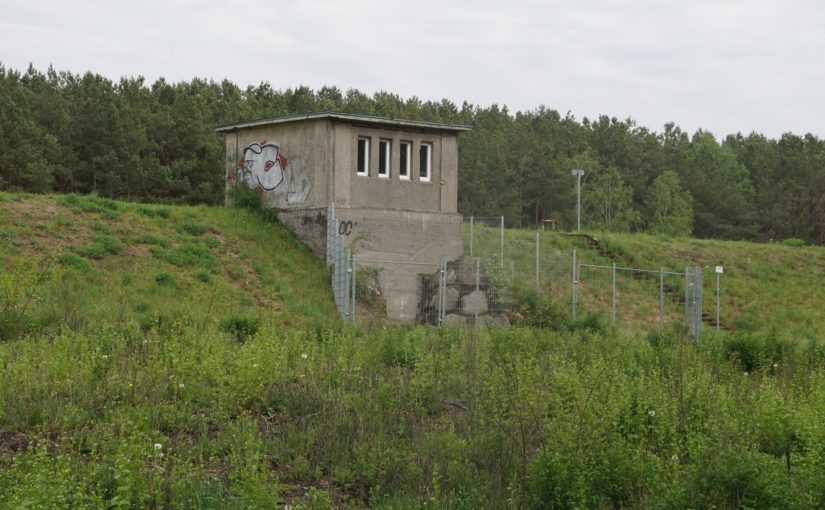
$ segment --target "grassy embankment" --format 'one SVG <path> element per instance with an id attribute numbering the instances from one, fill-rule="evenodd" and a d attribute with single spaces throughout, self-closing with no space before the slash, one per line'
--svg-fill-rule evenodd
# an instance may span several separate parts
<path id="1" fill-rule="evenodd" d="M 4 197 L 1 210 L 52 210 L 48 216 L 2 216 L 2 258 L 19 262 L 50 252 L 59 262 L 29 264 L 39 270 L 6 272 L 5 297 L 25 319 L 14 323 L 0 349 L 0 507 L 61 508 L 295 508 L 368 507 L 391 508 L 811 508 L 825 505 L 825 348 L 816 338 L 804 343 L 736 334 L 707 337 L 698 348 L 676 329 L 639 336 L 614 336 L 596 321 L 554 321 L 554 328 L 519 328 L 473 332 L 422 327 L 343 328 L 325 319 L 334 315 L 322 265 L 279 228 L 248 212 L 206 208 L 147 207 L 82 198 Z M 195 245 L 210 250 L 220 267 L 171 264 L 183 247 L 210 261 Z M 61 315 L 60 282 L 66 279 L 77 313 Z M 168 238 L 134 253 L 135 238 L 145 235 Z M 236 268 L 229 263 L 239 257 L 250 260 L 243 287 Z M 215 306 L 202 288 L 220 283 Z M 171 292 L 160 272 L 174 278 Z M 210 279 L 204 283 L 197 274 L 205 268 Z M 273 303 L 260 308 L 256 295 Z M 56 222 L 57 212 L 72 220 Z"/>
<path id="2" fill-rule="evenodd" d="M 296 326 L 309 319 L 332 317 L 334 308 L 326 284 L 326 269 L 288 231 L 258 215 L 242 209 L 145 205 L 119 202 L 95 197 L 14 195 L 0 195 L 0 261 L 4 267 L 0 280 L 0 339 L 18 336 L 29 331 L 55 331 L 64 326 L 76 330 L 108 324 L 138 323 L 144 330 L 179 320 L 196 322 L 202 330 L 233 323 L 243 326 L 270 318 L 287 326 Z"/>
<path id="3" fill-rule="evenodd" d="M 540 269 L 541 293 L 569 312 L 572 293 L 572 250 L 576 249 L 579 262 L 609 266 L 616 261 L 617 266 L 680 272 L 686 267 L 701 266 L 704 273 L 704 314 L 715 318 L 716 294 L 715 266 L 722 265 L 725 273 L 721 276 L 721 319 L 723 326 L 735 331 L 798 341 L 810 341 L 825 337 L 825 247 L 797 246 L 776 243 L 766 244 L 664 237 L 638 234 L 593 233 L 603 251 L 599 251 L 585 239 L 547 231 L 541 232 Z M 629 332 L 658 326 L 658 274 L 651 274 L 639 281 L 620 271 L 618 275 L 618 323 L 623 331 Z M 526 289 L 534 288 L 535 262 L 535 230 L 506 229 L 505 234 L 505 257 L 513 260 L 517 284 Z M 581 276 L 580 303 L 579 309 L 582 313 L 597 312 L 606 322 L 609 318 L 612 286 L 610 270 L 583 269 Z M 683 277 L 667 276 L 664 283 L 676 292 L 666 293 L 666 316 L 670 325 L 682 321 L 685 309 L 680 301 L 684 288 Z M 499 251 L 499 230 L 476 225 L 476 253 L 496 255 Z"/>

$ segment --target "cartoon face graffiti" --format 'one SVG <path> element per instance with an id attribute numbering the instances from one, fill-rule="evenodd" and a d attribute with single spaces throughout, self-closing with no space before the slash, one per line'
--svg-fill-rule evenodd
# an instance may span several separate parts
<path id="1" fill-rule="evenodd" d="M 240 177 L 251 189 L 256 189 L 262 192 L 270 192 L 275 190 L 283 183 L 285 178 L 284 173 L 287 167 L 287 158 L 281 154 L 279 145 L 263 142 L 259 143 L 253 143 L 244 148 L 242 157 L 238 166 Z"/>

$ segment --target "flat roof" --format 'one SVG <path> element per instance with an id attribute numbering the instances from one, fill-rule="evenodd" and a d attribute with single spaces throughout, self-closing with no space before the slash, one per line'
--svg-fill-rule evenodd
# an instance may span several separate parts
<path id="1" fill-rule="evenodd" d="M 436 123 L 438 122 L 418 121 L 386 117 L 345 113 L 326 111 L 321 112 L 278 117 L 266 119 L 262 119 L 217 126 L 215 130 L 219 132 L 231 132 L 239 129 L 286 123 L 305 120 L 324 119 L 334 119 L 354 123 L 362 123 L 396 127 L 458 132 L 468 131 L 473 128 L 469 125 Z"/>

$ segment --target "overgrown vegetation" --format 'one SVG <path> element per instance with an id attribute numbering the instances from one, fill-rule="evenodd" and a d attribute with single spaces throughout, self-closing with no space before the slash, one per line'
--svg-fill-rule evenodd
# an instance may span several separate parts
<path id="1" fill-rule="evenodd" d="M 565 304 L 544 299 L 524 285 L 519 289 L 521 324 L 508 330 L 479 330 L 383 325 L 366 329 L 337 325 L 324 266 L 266 214 L 244 209 L 140 205 L 79 196 L 0 195 L 0 286 L 0 507 L 23 508 L 423 508 L 812 508 L 825 507 L 825 345 L 816 333 L 801 342 L 764 323 L 732 333 L 706 334 L 699 346 L 679 328 L 615 335 L 599 313 L 585 313 L 572 322 Z M 690 249 L 703 258 L 742 252 L 759 271 L 760 288 L 742 267 L 724 260 L 731 293 L 760 293 L 790 284 L 802 290 L 806 277 L 793 264 L 822 259 L 819 248 L 685 240 L 659 246 L 660 237 L 599 236 L 610 251 L 638 264 L 651 264 Z M 109 236 L 122 245 L 116 254 L 104 249 L 99 259 L 74 248 L 94 245 L 99 236 Z M 546 253 L 584 247 L 580 238 L 557 237 Z M 529 245 L 536 232 L 508 231 L 508 255 L 516 242 Z M 170 253 L 200 254 L 179 265 Z M 785 313 L 808 313 L 785 304 Z M 811 331 L 822 321 L 810 315 Z"/>
<path id="2" fill-rule="evenodd" d="M 483 331 L 398 327 L 368 331 L 309 325 L 287 332 L 272 320 L 250 329 L 242 320 L 224 330 L 202 331 L 198 325 L 179 320 L 147 329 L 103 323 L 95 333 L 62 332 L 0 343 L 0 506 L 95 508 L 198 507 L 211 508 L 302 507 L 597 508 L 808 508 L 821 506 L 825 467 L 825 418 L 820 402 L 825 396 L 825 346 L 775 345 L 749 336 L 711 338 L 699 347 L 676 331 L 617 338 L 577 327 L 561 332 L 528 328 Z"/>
<path id="3" fill-rule="evenodd" d="M 214 132 L 215 125 L 253 119 L 328 110 L 473 125 L 473 130 L 460 136 L 459 209 L 465 216 L 505 215 L 510 226 L 522 227 L 553 219 L 568 227 L 575 224 L 575 193 L 569 170 L 576 168 L 586 170 L 583 197 L 585 227 L 615 231 L 643 231 L 716 238 L 761 240 L 797 238 L 809 243 L 825 244 L 825 142 L 813 135 L 785 134 L 776 141 L 757 134 L 731 134 L 719 140 L 705 130 L 688 134 L 672 123 L 657 132 L 611 116 L 580 119 L 543 106 L 513 114 L 505 107 L 403 98 L 387 91 L 368 96 L 355 89 L 344 91 L 332 86 L 275 90 L 268 82 L 242 89 L 226 80 L 219 83 L 197 79 L 173 84 L 161 79 L 150 85 L 141 78 L 124 78 L 116 82 L 92 73 L 80 75 L 48 69 L 44 74 L 30 67 L 25 73 L 0 67 L 0 189 L 51 192 L 97 193 L 104 197 L 163 202 L 219 204 L 223 198 L 225 162 L 223 138 Z M 111 217 L 119 214 L 102 200 L 83 204 Z"/>

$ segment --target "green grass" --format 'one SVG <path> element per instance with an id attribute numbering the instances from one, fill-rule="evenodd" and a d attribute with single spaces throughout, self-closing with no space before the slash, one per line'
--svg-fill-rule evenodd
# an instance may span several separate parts
<path id="1" fill-rule="evenodd" d="M 64 333 L 0 343 L 0 506 L 95 508 L 200 507 L 217 508 L 298 507 L 333 508 L 629 508 L 808 508 L 822 506 L 825 480 L 825 348 L 730 337 L 708 338 L 701 348 L 675 331 L 641 337 L 617 337 L 576 327 L 564 333 L 541 329 L 469 332 L 403 326 L 373 330 L 309 325 L 288 331 L 275 322 L 235 321 L 204 334 L 199 324 L 178 320 L 149 328 L 105 326 L 93 333 Z"/>
<path id="2" fill-rule="evenodd" d="M 8 313 L 11 306 L 26 302 L 23 320 L 6 321 L 0 339 L 16 338 L 34 331 L 57 331 L 67 326 L 74 330 L 95 329 L 101 324 L 148 324 L 156 321 L 191 320 L 216 330 L 223 319 L 252 314 L 265 319 L 273 318 L 287 327 L 296 327 L 308 320 L 316 321 L 334 317 L 334 308 L 327 284 L 327 272 L 323 265 L 283 227 L 247 210 L 212 207 L 159 206 L 121 202 L 90 196 L 45 196 L 5 194 L 0 204 L 0 264 L 7 269 L 0 277 L 5 293 L 0 295 L 0 313 Z"/>
<path id="3" fill-rule="evenodd" d="M 736 331 L 769 333 L 784 339 L 805 342 L 825 337 L 825 316 L 821 304 L 825 302 L 825 248 L 783 243 L 762 244 L 745 242 L 673 238 L 640 234 L 621 234 L 594 232 L 594 236 L 616 257 L 618 266 L 683 273 L 686 267 L 701 266 L 703 273 L 704 313 L 715 317 L 716 295 L 715 265 L 724 266 L 724 273 L 720 279 L 721 295 L 720 304 L 722 325 Z M 595 251 L 585 240 L 547 231 L 540 233 L 540 292 L 551 301 L 569 307 L 572 299 L 572 252 L 575 248 L 579 263 L 610 266 L 614 260 Z M 641 280 L 634 280 L 625 273 L 618 272 L 618 323 L 625 332 L 658 327 L 658 274 Z M 535 285 L 535 230 L 505 229 L 505 259 L 513 263 L 517 288 L 532 289 Z M 580 276 L 580 311 L 598 313 L 605 319 L 609 318 L 612 288 L 611 271 L 585 268 Z M 497 256 L 499 249 L 499 229 L 476 225 L 475 253 L 487 256 Z M 669 324 L 679 323 L 684 316 L 684 309 L 675 295 L 667 295 L 666 316 Z M 684 277 L 666 276 L 665 284 L 683 293 Z M 465 225 L 465 247 L 468 229 Z"/>
<path id="4" fill-rule="evenodd" d="M 731 334 L 706 334 L 699 346 L 678 325 L 641 334 L 645 310 L 655 305 L 646 281 L 623 282 L 633 327 L 610 329 L 597 291 L 588 296 L 578 321 L 571 320 L 563 282 L 572 248 L 588 263 L 610 264 L 579 239 L 547 234 L 542 237 L 542 293 L 531 293 L 535 232 L 508 231 L 507 254 L 514 257 L 524 325 L 505 331 L 382 325 L 369 329 L 337 325 L 325 268 L 289 233 L 263 215 L 240 209 L 141 205 L 77 196 L 53 197 L 0 193 L 0 402 L 0 508 L 468 508 L 822 508 L 825 504 L 825 349 L 811 305 L 775 304 L 789 318 L 759 316 L 771 310 L 739 311 L 738 319 L 748 322 Z M 631 265 L 680 268 L 687 253 L 704 266 L 724 262 L 731 298 L 748 299 L 791 283 L 799 293 L 815 287 L 796 272 L 823 254 L 810 247 L 599 235 L 607 247 Z M 811 324 L 805 342 L 783 330 L 798 322 Z M 100 257 L 86 256 L 80 248 L 101 246 Z M 751 257 L 742 267 L 725 256 Z M 497 250 L 497 236 L 486 245 Z"/>

